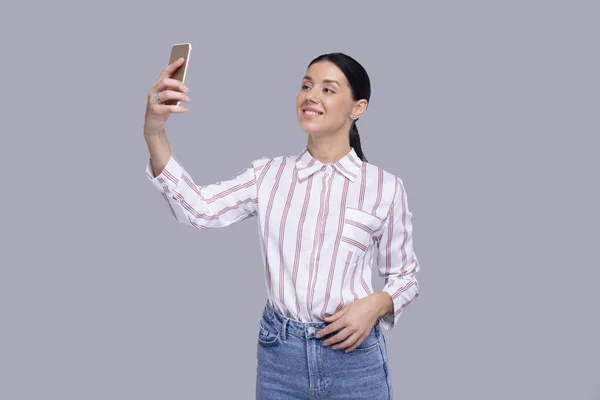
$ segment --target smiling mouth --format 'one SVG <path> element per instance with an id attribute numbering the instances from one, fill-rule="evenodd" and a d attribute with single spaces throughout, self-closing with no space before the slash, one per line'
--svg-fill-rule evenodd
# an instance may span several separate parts
<path id="1" fill-rule="evenodd" d="M 315 117 L 324 114 L 319 112 L 307 110 L 303 110 L 303 114 L 309 116 Z"/>

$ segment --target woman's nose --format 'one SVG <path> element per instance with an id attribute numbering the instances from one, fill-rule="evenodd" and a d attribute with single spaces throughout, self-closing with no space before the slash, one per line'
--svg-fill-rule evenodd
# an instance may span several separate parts
<path id="1" fill-rule="evenodd" d="M 318 97 L 314 96 L 312 92 L 308 92 L 306 95 L 305 100 L 307 102 L 318 102 Z"/>

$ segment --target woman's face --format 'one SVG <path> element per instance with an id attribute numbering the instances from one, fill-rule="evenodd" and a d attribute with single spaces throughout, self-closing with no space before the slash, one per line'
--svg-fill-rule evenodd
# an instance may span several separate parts
<path id="1" fill-rule="evenodd" d="M 348 135 L 356 102 L 353 100 L 350 86 L 343 72 L 334 64 L 328 61 L 313 63 L 308 69 L 302 81 L 300 90 L 297 96 L 297 116 L 302 130 L 314 136 L 331 135 Z"/>

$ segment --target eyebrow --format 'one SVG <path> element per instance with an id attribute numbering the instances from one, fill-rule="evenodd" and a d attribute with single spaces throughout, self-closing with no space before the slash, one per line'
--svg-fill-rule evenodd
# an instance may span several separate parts
<path id="1" fill-rule="evenodd" d="M 332 83 L 337 84 L 340 88 L 341 86 L 341 85 L 338 81 L 330 79 L 324 79 L 323 82 L 326 83 Z M 312 82 L 313 81 L 311 77 L 309 76 L 304 76 L 303 79 L 308 80 Z"/>

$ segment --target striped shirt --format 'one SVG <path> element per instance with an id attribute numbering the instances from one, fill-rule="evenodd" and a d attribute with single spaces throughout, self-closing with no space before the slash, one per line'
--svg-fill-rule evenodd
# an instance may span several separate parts
<path id="1" fill-rule="evenodd" d="M 179 161 L 172 155 L 161 174 L 154 177 L 149 159 L 146 169 L 147 178 L 160 192 L 177 222 L 199 229 L 224 227 L 253 216 L 257 216 L 268 301 L 271 306 L 287 317 L 303 322 L 323 322 L 323 317 L 334 313 L 345 305 L 373 293 L 371 281 L 373 266 L 385 281 L 382 291 L 389 293 L 393 301 L 394 311 L 379 318 L 383 329 L 391 330 L 396 324 L 404 308 L 418 296 L 419 289 L 415 274 L 419 269 L 419 263 L 413 250 L 412 235 L 413 215 L 407 206 L 407 194 L 401 179 L 378 167 L 360 160 L 353 149 L 337 163 L 325 164 L 315 160 L 305 147 L 299 155 L 257 159 L 231 179 L 207 185 L 197 185 Z"/>

